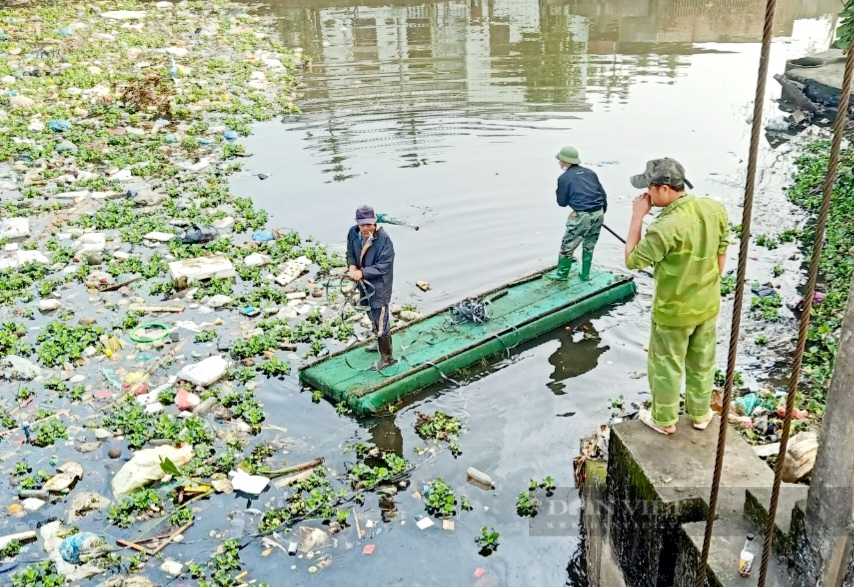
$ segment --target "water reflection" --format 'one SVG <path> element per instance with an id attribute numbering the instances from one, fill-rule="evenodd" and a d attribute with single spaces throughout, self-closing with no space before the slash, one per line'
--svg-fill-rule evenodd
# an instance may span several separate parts
<path id="1" fill-rule="evenodd" d="M 565 395 L 568 385 L 567 380 L 580 376 L 590 371 L 597 366 L 600 356 L 610 348 L 602 345 L 599 335 L 590 324 L 570 331 L 562 330 L 555 337 L 561 344 L 548 359 L 554 370 L 547 385 L 550 390 L 557 395 Z"/>
<path id="2" fill-rule="evenodd" d="M 418 167 L 433 163 L 448 146 L 450 136 L 478 132 L 512 139 L 517 129 L 504 123 L 492 129 L 472 128 L 471 117 L 533 122 L 627 102 L 632 91 L 645 82 L 671 84 L 691 66 L 689 56 L 710 51 L 697 44 L 714 42 L 739 43 L 760 41 L 765 0 L 579 0 L 573 3 L 529 0 L 484 0 L 432 2 L 353 0 L 279 0 L 272 4 L 285 43 L 302 47 L 314 60 L 301 106 L 310 116 L 289 124 L 289 129 L 305 133 L 306 147 L 318 157 L 329 182 L 349 180 L 366 172 L 355 160 L 362 151 L 387 154 L 400 159 L 399 167 Z M 839 4 L 833 0 L 791 0 L 779 3 L 773 30 L 776 36 L 790 36 L 796 19 L 837 12 Z"/>

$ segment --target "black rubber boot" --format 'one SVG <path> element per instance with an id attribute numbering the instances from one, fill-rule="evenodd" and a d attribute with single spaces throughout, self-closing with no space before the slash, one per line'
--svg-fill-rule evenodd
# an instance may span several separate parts
<path id="1" fill-rule="evenodd" d="M 377 338 L 376 338 L 363 348 L 367 352 L 377 352 L 379 349 Z M 372 332 L 375 338 L 378 334 L 378 329 L 375 323 L 372 326 Z"/>
<path id="2" fill-rule="evenodd" d="M 378 345 L 381 357 L 379 361 L 371 368 L 377 370 L 381 370 L 393 365 L 397 362 L 396 361 L 393 356 L 393 348 L 391 335 L 387 335 L 378 337 Z"/>

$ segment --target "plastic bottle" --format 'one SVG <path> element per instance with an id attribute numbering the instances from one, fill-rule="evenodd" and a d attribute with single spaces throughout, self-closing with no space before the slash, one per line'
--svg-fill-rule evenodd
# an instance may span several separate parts
<path id="1" fill-rule="evenodd" d="M 755 555 L 750 550 L 754 536 L 753 534 L 747 534 L 746 541 L 740 554 L 739 569 L 739 574 L 745 578 L 750 576 Z"/>
<path id="2" fill-rule="evenodd" d="M 490 488 L 494 488 L 495 484 L 489 475 L 478 470 L 473 467 L 469 467 L 467 470 L 467 475 L 469 479 L 474 481 L 482 485 Z"/>

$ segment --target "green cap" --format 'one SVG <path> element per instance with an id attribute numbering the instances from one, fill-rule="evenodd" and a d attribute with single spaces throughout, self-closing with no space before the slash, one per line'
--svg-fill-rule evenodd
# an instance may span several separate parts
<path id="1" fill-rule="evenodd" d="M 556 156 L 558 160 L 572 164 L 577 165 L 581 163 L 578 153 L 577 149 L 573 147 L 569 146 L 564 146 L 559 152 Z"/>
<path id="2" fill-rule="evenodd" d="M 671 158 L 667 157 L 665 158 L 655 159 L 647 162 L 645 172 L 631 177 L 630 181 L 633 187 L 640 189 L 644 189 L 651 185 L 669 185 L 675 188 L 683 188 L 686 184 L 689 188 L 693 188 L 692 183 L 686 179 L 684 167 L 679 162 Z"/>

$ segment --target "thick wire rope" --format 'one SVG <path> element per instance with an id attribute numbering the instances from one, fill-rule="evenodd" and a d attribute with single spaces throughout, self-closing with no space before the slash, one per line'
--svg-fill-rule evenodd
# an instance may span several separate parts
<path id="1" fill-rule="evenodd" d="M 742 231 L 739 250 L 737 273 L 723 402 L 721 414 L 715 463 L 703 544 L 695 581 L 695 587 L 704 587 L 717 503 L 728 427 L 728 414 L 732 396 L 744 293 L 756 175 L 759 146 L 762 135 L 762 117 L 774 18 L 776 7 L 776 0 L 767 0 L 755 95 L 742 216 Z"/>
<path id="2" fill-rule="evenodd" d="M 780 440 L 779 456 L 775 465 L 775 473 L 765 532 L 765 536 L 758 581 L 758 587 L 765 587 L 769 560 L 773 542 L 776 514 L 794 407 L 811 318 L 811 309 L 816 287 L 828 216 L 832 199 L 832 192 L 837 179 L 841 145 L 846 124 L 848 120 L 848 111 L 854 65 L 854 42 L 848 48 L 839 103 L 833 130 L 833 134 L 827 172 L 823 185 L 822 203 L 818 215 L 806 291 L 804 297 L 804 307 L 799 326 L 798 340 L 789 381 L 785 415 Z"/>

